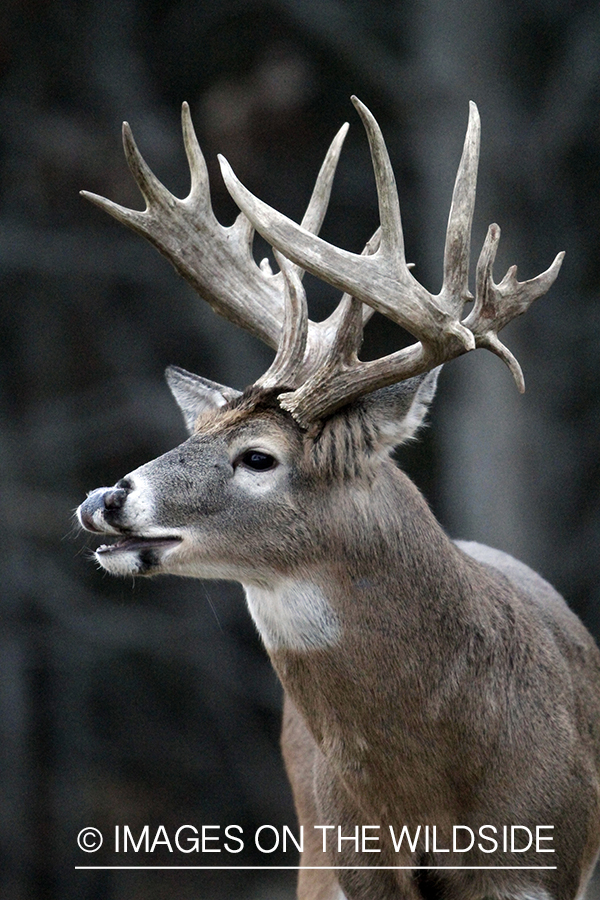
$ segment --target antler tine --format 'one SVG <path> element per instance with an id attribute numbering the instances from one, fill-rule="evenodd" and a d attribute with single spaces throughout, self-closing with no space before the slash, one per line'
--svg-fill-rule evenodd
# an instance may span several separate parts
<path id="1" fill-rule="evenodd" d="M 349 128 L 349 123 L 344 123 L 335 136 L 328 150 L 317 177 L 309 203 L 301 223 L 303 228 L 314 234 L 318 234 L 320 230 L 328 208 L 334 178 L 345 138 Z M 299 266 L 293 266 L 302 280 L 306 271 Z M 268 260 L 263 260 L 263 264 L 268 265 Z"/>
<path id="2" fill-rule="evenodd" d="M 314 234 L 318 234 L 322 225 L 328 207 L 334 178 L 344 141 L 349 128 L 349 123 L 344 123 L 335 136 L 328 150 L 317 177 L 310 201 L 301 223 L 305 230 Z"/>
<path id="3" fill-rule="evenodd" d="M 427 352 L 420 341 L 382 358 L 365 362 L 344 360 L 343 364 L 336 364 L 331 357 L 297 390 L 279 395 L 279 404 L 289 412 L 303 428 L 308 429 L 317 422 L 326 418 L 338 409 L 377 389 L 391 385 L 431 370 L 444 361 Z"/>
<path id="4" fill-rule="evenodd" d="M 334 313 L 322 324 L 326 327 L 335 327 L 335 336 L 327 352 L 324 356 L 324 364 L 331 371 L 340 366 L 353 365 L 358 361 L 358 354 L 362 344 L 364 328 L 375 310 L 345 292 Z M 379 250 L 381 239 L 381 228 L 377 230 L 361 252 L 363 256 L 372 255 Z"/>
<path id="5" fill-rule="evenodd" d="M 498 338 L 498 332 L 513 319 L 524 313 L 534 301 L 547 292 L 558 275 L 565 253 L 559 252 L 550 267 L 538 276 L 525 282 L 518 282 L 516 277 L 517 267 L 512 265 L 500 283 L 496 284 L 493 280 L 493 267 L 501 233 L 498 225 L 492 223 L 489 227 L 478 261 L 476 276 L 476 299 L 473 308 L 463 324 L 473 332 L 477 347 L 484 347 L 496 354 L 506 363 L 513 376 L 519 391 L 523 393 L 525 389 L 524 379 L 521 367 L 515 357 Z"/>
<path id="6" fill-rule="evenodd" d="M 146 236 L 145 222 L 146 218 L 146 211 L 141 211 L 131 210 L 92 192 L 82 190 L 78 193 L 84 198 L 106 212 L 122 224 Z"/>
<path id="7" fill-rule="evenodd" d="M 275 257 L 284 279 L 285 313 L 281 339 L 275 358 L 269 369 L 255 384 L 265 389 L 296 385 L 305 354 L 308 330 L 308 317 L 306 297 L 297 268 L 275 250 Z"/>
<path id="8" fill-rule="evenodd" d="M 128 166 L 149 208 L 154 203 L 160 203 L 170 196 L 169 192 L 154 174 L 144 159 L 137 146 L 128 122 L 124 122 L 122 128 L 122 138 L 125 155 Z"/>
<path id="9" fill-rule="evenodd" d="M 185 100 L 182 105 L 182 131 L 185 151 L 190 171 L 191 181 L 190 192 L 186 201 L 199 208 L 208 215 L 213 215 L 210 197 L 210 188 L 208 172 L 205 159 L 198 141 L 192 120 L 189 105 Z"/>
<path id="10" fill-rule="evenodd" d="M 470 254 L 471 230 L 475 203 L 480 141 L 480 119 L 476 104 L 471 101 L 469 105 L 469 119 L 461 158 L 456 176 L 448 222 L 444 256 L 443 292 L 447 297 L 447 303 L 453 304 L 457 315 L 460 315 L 466 301 L 472 299 L 468 286 Z"/>
<path id="11" fill-rule="evenodd" d="M 332 313 L 324 320 L 310 323 L 313 341 L 310 354 L 306 354 L 309 365 L 308 376 L 323 364 L 331 368 L 336 366 L 336 360 L 342 359 L 351 363 L 355 361 L 362 344 L 364 328 L 375 312 L 373 308 L 345 293 Z M 364 247 L 361 255 L 372 255 L 379 249 L 382 229 L 378 228 Z"/>
<path id="12" fill-rule="evenodd" d="M 255 384 L 267 389 L 278 386 L 298 384 L 306 350 L 309 324 L 313 329 L 314 338 L 306 363 L 310 368 L 317 367 L 320 359 L 334 352 L 327 344 L 327 332 L 334 331 L 333 346 L 337 345 L 344 324 L 346 295 L 341 299 L 338 308 L 324 323 L 309 323 L 305 292 L 300 283 L 306 271 L 289 260 L 275 249 L 274 254 L 284 280 L 285 315 L 281 338 L 275 359 L 268 370 Z M 319 232 L 328 208 L 333 182 L 343 144 L 349 128 L 348 123 L 344 123 L 335 136 L 328 150 L 317 177 L 310 201 L 302 220 L 302 227 L 314 234 Z M 373 311 L 365 306 L 368 319 Z M 373 239 L 367 244 L 366 251 L 374 244 Z M 340 320 L 338 327 L 333 324 Z M 361 312 L 361 334 L 362 330 L 362 316 Z M 375 242 L 380 238 L 376 235 Z"/>
<path id="13" fill-rule="evenodd" d="M 354 94 L 350 99 L 360 116 L 366 131 L 370 149 L 376 183 L 381 227 L 381 254 L 394 255 L 398 265 L 405 265 L 405 253 L 400 208 L 395 178 L 381 129 L 371 112 Z"/>
<path id="14" fill-rule="evenodd" d="M 363 341 L 364 321 L 363 313 L 364 305 L 360 302 L 346 293 L 341 301 L 342 309 L 341 321 L 336 334 L 336 338 L 329 355 L 331 362 L 335 359 L 343 366 L 351 365 L 357 362 L 359 351 Z"/>

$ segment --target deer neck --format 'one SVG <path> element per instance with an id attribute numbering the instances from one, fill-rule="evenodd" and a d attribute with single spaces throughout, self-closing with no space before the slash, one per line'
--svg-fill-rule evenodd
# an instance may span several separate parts
<path id="1" fill-rule="evenodd" d="M 422 720 L 422 707 L 434 682 L 443 680 L 444 672 L 465 649 L 461 637 L 480 617 L 466 568 L 476 568 L 448 539 L 414 485 L 396 469 L 371 484 L 361 497 L 362 487 L 337 499 L 337 513 L 333 527 L 326 514 L 322 518 L 329 537 L 320 536 L 321 545 L 330 546 L 329 558 L 311 566 L 308 560 L 303 572 L 280 578 L 267 586 L 245 586 L 249 607 L 285 689 L 303 712 L 317 740 L 343 724 L 344 711 L 348 711 L 348 728 L 354 728 L 362 716 L 366 730 L 378 729 L 384 741 L 391 714 Z M 373 708 L 377 708 L 380 722 L 374 722 Z"/>

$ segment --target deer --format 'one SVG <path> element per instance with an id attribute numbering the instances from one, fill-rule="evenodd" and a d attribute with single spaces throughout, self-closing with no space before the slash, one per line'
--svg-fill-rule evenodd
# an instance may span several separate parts
<path id="1" fill-rule="evenodd" d="M 123 127 L 124 153 L 147 207 L 133 211 L 87 191 L 84 196 L 155 245 L 216 312 L 262 340 L 276 352 L 268 371 L 242 392 L 171 365 L 166 380 L 183 414 L 189 438 L 110 486 L 91 491 L 76 513 L 82 528 L 108 540 L 94 551 L 97 563 L 112 576 L 176 575 L 241 582 L 250 612 L 284 690 L 282 750 L 304 836 L 298 879 L 298 900 L 567 900 L 583 896 L 600 847 L 600 655 L 590 634 L 554 588 L 522 562 L 499 550 L 446 536 L 420 492 L 391 457 L 396 447 L 413 438 L 425 421 L 442 364 L 480 347 L 504 360 L 522 392 L 522 367 L 497 334 L 552 286 L 562 262 L 562 252 L 542 275 L 519 283 L 514 265 L 498 284 L 492 274 L 501 229 L 490 225 L 476 267 L 474 297 L 469 288 L 470 247 L 480 143 L 480 118 L 473 102 L 452 197 L 445 242 L 442 289 L 435 296 L 418 282 L 406 261 L 398 192 L 382 131 L 369 109 L 353 96 L 371 148 L 381 224 L 360 255 L 332 245 L 319 237 L 348 124 L 340 129 L 327 152 L 301 225 L 251 195 L 221 157 L 222 178 L 241 212 L 231 226 L 222 226 L 212 209 L 207 168 L 186 103 L 181 126 L 192 181 L 188 197 L 178 200 L 155 176 L 138 150 L 127 122 Z M 377 360 L 359 360 L 364 328 L 375 311 L 403 327 L 416 341 Z M 323 321 L 309 320 L 302 278 L 306 271 L 343 292 L 335 310 Z M 278 270 L 252 256 L 255 231 L 269 242 Z M 530 841 L 506 840 L 516 833 Z"/>

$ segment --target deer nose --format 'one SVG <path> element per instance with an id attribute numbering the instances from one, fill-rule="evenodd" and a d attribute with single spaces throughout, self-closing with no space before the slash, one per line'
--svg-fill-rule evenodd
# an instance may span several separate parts
<path id="1" fill-rule="evenodd" d="M 76 512 L 81 525 L 88 531 L 97 532 L 105 532 L 107 523 L 104 514 L 116 511 L 122 508 L 128 495 L 128 491 L 122 487 L 100 488 L 91 492 Z"/>
<path id="2" fill-rule="evenodd" d="M 127 491 L 122 488 L 114 488 L 105 492 L 103 499 L 105 509 L 120 509 L 123 505 L 127 496 Z"/>

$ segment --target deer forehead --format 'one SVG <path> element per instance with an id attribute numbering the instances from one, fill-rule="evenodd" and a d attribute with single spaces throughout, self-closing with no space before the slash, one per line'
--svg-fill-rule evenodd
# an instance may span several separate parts
<path id="1" fill-rule="evenodd" d="M 213 437 L 223 442 L 231 453 L 239 453 L 251 448 L 261 449 L 272 454 L 280 459 L 290 459 L 293 455 L 302 452 L 302 437 L 299 428 L 287 414 L 270 409 L 264 410 L 225 407 L 201 416 L 196 425 L 194 436 L 208 442 Z"/>

